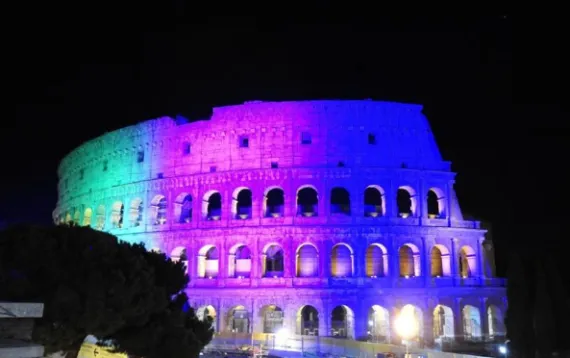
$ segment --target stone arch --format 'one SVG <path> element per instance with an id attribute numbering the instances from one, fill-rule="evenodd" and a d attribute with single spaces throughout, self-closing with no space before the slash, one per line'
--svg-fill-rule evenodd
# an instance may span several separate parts
<path id="1" fill-rule="evenodd" d="M 212 221 L 216 221 L 221 219 L 222 211 L 222 197 L 219 192 L 214 190 L 210 190 L 204 194 L 202 205 L 202 214 L 205 219 Z"/>
<path id="2" fill-rule="evenodd" d="M 369 217 L 373 217 L 384 216 L 386 213 L 385 193 L 382 187 L 375 185 L 370 185 L 365 189 L 364 194 L 364 216 Z"/>
<path id="3" fill-rule="evenodd" d="M 402 330 L 407 330 L 410 336 L 408 340 L 410 342 L 416 343 L 416 344 L 421 342 L 424 336 L 424 326 L 423 311 L 418 306 L 410 304 L 406 304 L 397 311 L 396 317 L 394 321 L 394 327 L 398 336 Z M 400 337 L 403 339 L 406 337 Z"/>
<path id="4" fill-rule="evenodd" d="M 92 215 L 93 213 L 91 208 L 90 207 L 86 207 L 84 211 L 82 225 L 85 226 L 90 226 L 92 221 Z"/>
<path id="5" fill-rule="evenodd" d="M 282 308 L 276 305 L 265 305 L 259 310 L 262 320 L 262 333 L 270 334 L 274 334 L 283 328 L 284 322 L 284 312 Z"/>
<path id="6" fill-rule="evenodd" d="M 111 227 L 114 228 L 122 228 L 123 226 L 124 210 L 124 205 L 122 201 L 116 201 L 112 204 L 111 217 Z"/>
<path id="7" fill-rule="evenodd" d="M 177 223 L 182 224 L 187 224 L 191 222 L 192 218 L 192 214 L 193 198 L 191 194 L 185 192 L 179 194 L 176 198 L 174 204 L 174 217 Z"/>
<path id="8" fill-rule="evenodd" d="M 74 212 L 73 221 L 75 225 L 79 225 L 80 223 L 80 219 L 81 213 L 79 208 L 76 208 Z"/>
<path id="9" fill-rule="evenodd" d="M 132 227 L 137 227 L 141 225 L 143 220 L 143 202 L 142 198 L 135 198 L 131 200 L 129 214 L 130 219 L 130 223 Z"/>
<path id="10" fill-rule="evenodd" d="M 228 312 L 227 317 L 227 331 L 235 333 L 248 333 L 250 330 L 250 324 L 249 313 L 247 309 L 242 305 L 232 307 Z"/>
<path id="11" fill-rule="evenodd" d="M 208 320 L 211 324 L 214 331 L 217 331 L 217 313 L 215 309 L 212 305 L 207 305 L 199 307 L 196 311 L 196 315 L 199 320 L 203 321 Z"/>
<path id="12" fill-rule="evenodd" d="M 270 187 L 264 192 L 263 211 L 265 217 L 280 217 L 284 216 L 284 190 L 279 187 Z"/>
<path id="13" fill-rule="evenodd" d="M 368 316 L 368 325 L 369 339 L 374 342 L 386 343 L 390 341 L 390 319 L 389 312 L 386 308 L 379 305 L 374 305 L 369 309 Z"/>
<path id="14" fill-rule="evenodd" d="M 405 278 L 421 276 L 421 259 L 420 252 L 419 248 L 415 245 L 410 243 L 406 243 L 400 247 L 398 252 L 399 260 L 400 276 Z"/>
<path id="15" fill-rule="evenodd" d="M 252 192 L 249 188 L 245 187 L 239 187 L 234 190 L 232 197 L 232 217 L 236 219 L 242 219 L 240 220 L 250 219 L 252 216 Z"/>
<path id="16" fill-rule="evenodd" d="M 443 218 L 446 216 L 445 213 L 446 207 L 444 191 L 439 188 L 433 187 L 428 190 L 427 196 L 427 211 L 429 219 L 439 218 Z"/>
<path id="17" fill-rule="evenodd" d="M 96 221 L 95 228 L 98 230 L 103 230 L 105 226 L 106 214 L 106 210 L 104 205 L 100 204 L 97 208 L 96 215 Z"/>
<path id="18" fill-rule="evenodd" d="M 487 308 L 487 316 L 489 335 L 490 339 L 495 339 L 499 337 L 504 337 L 506 333 L 503 314 L 499 307 L 491 303 Z"/>
<path id="19" fill-rule="evenodd" d="M 249 278 L 251 275 L 251 267 L 252 263 L 251 254 L 249 247 L 243 244 L 237 244 L 230 248 L 229 252 L 228 265 L 228 277 L 235 278 Z"/>
<path id="20" fill-rule="evenodd" d="M 219 271 L 219 256 L 217 248 L 213 245 L 205 245 L 199 250 L 198 255 L 198 272 L 198 277 L 203 278 L 217 278 Z"/>
<path id="21" fill-rule="evenodd" d="M 160 195 L 155 195 L 151 201 L 151 213 L 150 217 L 152 225 L 162 225 L 166 224 L 167 220 L 167 216 L 168 202 L 164 195 L 158 194 Z"/>
<path id="22" fill-rule="evenodd" d="M 297 215 L 308 217 L 318 216 L 318 200 L 319 202 L 318 193 L 316 188 L 310 185 L 304 185 L 299 188 L 297 192 L 296 198 L 297 210 Z"/>
<path id="23" fill-rule="evenodd" d="M 314 306 L 310 305 L 304 305 L 297 311 L 296 318 L 296 334 L 300 335 L 309 336 L 319 336 L 319 315 L 318 311 Z"/>
<path id="24" fill-rule="evenodd" d="M 354 258 L 353 249 L 348 244 L 344 243 L 338 243 L 332 247 L 331 254 L 331 277 L 352 277 L 354 273 Z"/>
<path id="25" fill-rule="evenodd" d="M 437 244 L 432 247 L 430 254 L 430 263 L 431 261 L 430 269 L 431 277 L 447 277 L 451 276 L 451 268 L 450 255 L 449 251 L 445 246 L 440 244 Z"/>
<path id="26" fill-rule="evenodd" d="M 303 243 L 297 248 L 296 257 L 296 277 L 318 277 L 319 273 L 319 258 L 318 249 L 313 244 L 309 243 Z"/>
<path id="27" fill-rule="evenodd" d="M 459 255 L 459 271 L 462 278 L 472 277 L 477 274 L 477 263 L 475 250 L 467 245 L 465 245 L 460 248 Z"/>
<path id="28" fill-rule="evenodd" d="M 186 248 L 182 246 L 177 246 L 179 247 L 174 248 L 171 253 L 170 258 L 173 262 L 180 262 L 184 265 L 185 272 L 187 272 L 188 260 L 187 252 Z"/>
<path id="29" fill-rule="evenodd" d="M 412 217 L 416 216 L 417 208 L 416 191 L 410 186 L 400 186 L 397 191 L 397 200 L 398 216 L 403 218 Z"/>
<path id="30" fill-rule="evenodd" d="M 333 337 L 350 338 L 355 338 L 355 327 L 354 322 L 355 318 L 354 313 L 352 309 L 346 305 L 337 305 L 331 312 L 331 333 Z"/>
<path id="31" fill-rule="evenodd" d="M 462 309 L 462 313 L 463 335 L 465 340 L 474 340 L 478 339 L 482 337 L 481 322 L 480 312 L 478 308 L 472 305 L 464 305 Z"/>
<path id="32" fill-rule="evenodd" d="M 334 187 L 331 189 L 330 206 L 330 214 L 351 215 L 351 202 L 350 195 L 349 191 L 345 188 L 341 187 Z"/>
<path id="33" fill-rule="evenodd" d="M 284 250 L 279 244 L 271 243 L 264 246 L 262 257 L 262 269 L 263 277 L 283 277 L 284 275 L 285 262 L 284 257 Z"/>
<path id="34" fill-rule="evenodd" d="M 378 243 L 374 243 L 369 245 L 366 251 L 366 276 L 373 278 L 380 277 L 384 277 L 388 275 L 389 268 L 388 255 L 387 250 L 384 245 Z"/>
<path id="35" fill-rule="evenodd" d="M 434 308 L 433 315 L 433 336 L 435 340 L 445 338 L 454 337 L 455 330 L 454 325 L 454 317 L 453 312 L 451 308 L 447 306 L 439 304 Z"/>

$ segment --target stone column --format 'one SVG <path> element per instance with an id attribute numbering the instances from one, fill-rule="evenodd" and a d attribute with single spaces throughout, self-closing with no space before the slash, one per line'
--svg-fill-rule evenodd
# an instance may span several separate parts
<path id="1" fill-rule="evenodd" d="M 451 253 L 450 251 L 451 261 L 450 265 L 451 270 L 451 274 L 453 282 L 453 285 L 456 286 L 458 281 L 458 265 L 457 244 L 457 239 L 453 238 L 451 238 Z"/>
<path id="2" fill-rule="evenodd" d="M 484 257 L 485 256 L 483 248 L 483 242 L 485 241 L 485 237 L 484 236 L 477 239 L 477 251 L 476 251 L 478 259 L 477 261 L 478 269 L 478 278 L 481 286 L 485 285 L 485 281 L 486 281 Z"/>
<path id="3" fill-rule="evenodd" d="M 488 321 L 487 312 L 487 299 L 486 297 L 482 297 L 480 298 L 479 307 L 480 314 L 481 330 L 481 335 L 484 340 L 487 340 L 489 333 Z"/>

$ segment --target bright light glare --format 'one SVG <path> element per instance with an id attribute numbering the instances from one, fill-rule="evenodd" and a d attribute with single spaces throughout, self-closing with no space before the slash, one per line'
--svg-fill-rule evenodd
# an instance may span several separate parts
<path id="1" fill-rule="evenodd" d="M 499 353 L 505 355 L 507 353 L 507 349 L 506 346 L 502 345 L 498 348 Z"/>
<path id="2" fill-rule="evenodd" d="M 395 328 L 397 332 L 403 339 L 408 340 L 414 338 L 417 334 L 419 330 L 419 325 L 417 320 L 415 316 L 415 311 L 414 307 L 410 305 L 405 305 L 399 315 L 395 321 Z"/>
<path id="3" fill-rule="evenodd" d="M 280 330 L 275 333 L 275 336 L 276 344 L 281 346 L 285 344 L 288 340 L 290 337 L 289 331 L 285 328 L 281 328 Z"/>

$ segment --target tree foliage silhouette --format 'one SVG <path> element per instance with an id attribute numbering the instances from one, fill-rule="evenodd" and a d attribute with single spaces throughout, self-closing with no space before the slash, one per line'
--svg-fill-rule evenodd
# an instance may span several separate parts
<path id="1" fill-rule="evenodd" d="M 36 322 L 33 339 L 45 346 L 47 352 L 61 352 L 76 353 L 86 336 L 90 334 L 104 341 L 112 343 L 115 350 L 146 358 L 173 358 L 197 356 L 213 335 L 210 321 L 200 321 L 193 310 L 184 310 L 188 298 L 182 291 L 189 282 L 182 263 L 174 263 L 163 254 L 146 251 L 142 245 L 119 242 L 115 236 L 83 227 L 63 226 L 46 227 L 32 226 L 19 226 L 0 231 L 0 300 L 44 303 L 44 317 Z"/>

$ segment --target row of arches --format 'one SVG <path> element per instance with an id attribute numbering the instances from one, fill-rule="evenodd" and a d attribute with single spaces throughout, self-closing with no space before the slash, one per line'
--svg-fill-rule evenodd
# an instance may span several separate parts
<path id="1" fill-rule="evenodd" d="M 294 318 L 294 333 L 298 335 L 313 336 L 329 336 L 343 338 L 366 338 L 371 341 L 389 343 L 394 335 L 395 317 L 407 315 L 412 317 L 417 326 L 412 341 L 421 342 L 426 335 L 426 329 L 432 329 L 431 336 L 435 341 L 453 340 L 457 335 L 466 340 L 478 340 L 485 336 L 492 338 L 505 336 L 505 329 L 503 315 L 498 306 L 491 304 L 487 306 L 485 314 L 481 315 L 480 309 L 472 305 L 464 305 L 456 315 L 450 306 L 439 304 L 429 313 L 432 317 L 426 317 L 419 307 L 411 304 L 407 304 L 399 308 L 393 309 L 391 314 L 388 309 L 380 305 L 372 305 L 366 313 L 367 317 L 358 317 L 349 305 L 338 305 L 333 308 L 329 317 L 322 317 L 316 307 L 311 305 L 303 305 L 295 312 L 293 317 L 287 317 L 283 309 L 277 305 L 266 305 L 259 308 L 257 319 L 242 305 L 232 307 L 226 314 L 223 322 L 218 319 L 216 309 L 211 305 L 199 307 L 196 313 L 201 320 L 207 319 L 211 320 L 215 330 L 221 332 L 244 333 L 258 332 L 268 334 L 275 334 L 286 325 L 286 320 Z M 356 319 L 365 319 L 366 325 L 365 337 L 359 337 L 356 327 Z M 486 332 L 484 332 L 484 326 L 482 320 L 486 320 Z M 328 327 L 329 332 L 323 332 L 323 327 Z M 426 321 L 431 323 L 431 327 L 426 327 Z M 259 326 L 253 328 L 256 320 Z"/>
<path id="2" fill-rule="evenodd" d="M 303 243 L 296 249 L 294 260 L 294 277 L 318 277 L 322 274 L 318 248 L 311 243 Z M 227 254 L 227 277 L 234 278 L 251 278 L 253 263 L 255 258 L 250 248 L 244 244 L 236 244 L 230 248 Z M 330 253 L 330 277 L 354 277 L 356 273 L 354 251 L 352 247 L 345 243 L 340 243 L 333 246 Z M 284 250 L 279 244 L 273 243 L 265 245 L 259 256 L 261 267 L 261 277 L 283 277 L 285 273 L 286 259 Z M 373 243 L 368 246 L 365 252 L 365 275 L 370 278 L 385 277 L 390 275 L 390 268 L 388 251 L 385 246 L 379 243 Z M 417 246 L 407 242 L 398 249 L 397 255 L 399 275 L 406 278 L 423 276 L 420 252 Z M 218 278 L 223 264 L 217 246 L 210 244 L 200 248 L 197 255 L 197 276 L 201 278 Z M 430 277 L 450 277 L 453 273 L 449 250 L 444 246 L 439 244 L 432 247 L 429 261 Z M 475 250 L 466 244 L 460 248 L 455 272 L 465 278 L 474 276 L 478 271 Z M 188 257 L 186 247 L 177 247 L 170 254 L 171 259 L 175 261 L 182 261 L 188 264 Z"/>
<path id="3" fill-rule="evenodd" d="M 162 225 L 168 222 L 179 224 L 189 224 L 193 219 L 194 204 L 192 195 L 188 193 L 180 193 L 174 200 L 171 212 L 167 198 L 163 195 L 156 195 L 150 202 L 149 225 Z M 143 222 L 143 215 L 144 207 L 142 198 L 133 198 L 129 204 L 118 200 L 111 205 L 109 223 L 112 229 L 140 226 Z M 95 212 L 89 207 L 84 209 L 82 221 L 80 208 L 73 208 L 65 214 L 57 218 L 58 223 L 69 223 L 73 222 L 78 225 L 89 226 L 102 230 L 105 226 L 106 218 L 106 206 L 101 204 L 97 207 Z M 240 220 L 247 220 L 253 217 L 253 195 L 251 189 L 244 187 L 239 187 L 232 192 L 231 207 L 231 214 L 233 219 Z M 386 215 L 386 200 L 385 191 L 380 186 L 372 185 L 366 188 L 363 195 L 364 217 L 377 217 Z M 297 190 L 296 199 L 296 215 L 306 217 L 319 216 L 319 196 L 317 190 L 312 186 L 302 186 Z M 262 205 L 262 212 L 264 217 L 284 217 L 285 194 L 283 189 L 276 187 L 265 190 Z M 397 214 L 400 218 L 405 218 L 417 216 L 417 196 L 412 187 L 403 186 L 398 189 L 396 194 Z M 330 193 L 330 215 L 352 216 L 352 201 L 349 191 L 342 187 L 333 187 Z M 205 193 L 202 199 L 200 208 L 202 219 L 210 221 L 220 220 L 222 216 L 222 196 L 220 192 L 212 190 Z M 428 216 L 432 218 L 442 218 L 446 216 L 445 196 L 442 190 L 437 188 L 431 188 L 428 192 L 426 200 Z"/>

